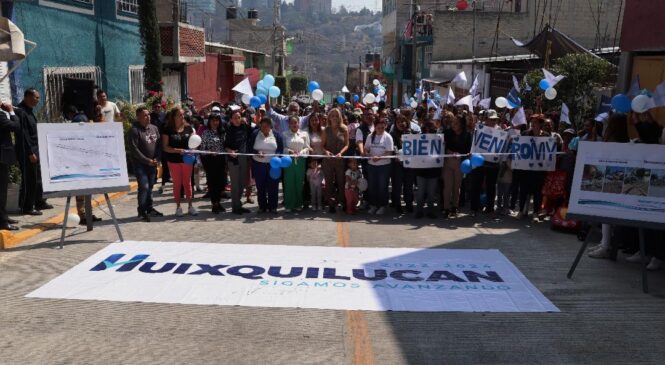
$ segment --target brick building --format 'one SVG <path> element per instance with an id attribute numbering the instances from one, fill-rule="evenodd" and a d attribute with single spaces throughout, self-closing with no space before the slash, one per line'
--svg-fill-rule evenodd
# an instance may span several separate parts
<path id="1" fill-rule="evenodd" d="M 163 68 L 162 75 L 164 94 L 175 101 L 183 100 L 187 94 L 187 65 L 193 63 L 206 62 L 205 49 L 205 30 L 201 28 L 186 23 L 187 15 L 185 10 L 180 3 L 169 0 L 157 0 L 157 13 L 160 30 L 161 45 Z"/>
<path id="2" fill-rule="evenodd" d="M 294 6 L 297 11 L 304 15 L 311 15 L 315 14 L 328 15 L 332 13 L 332 0 L 294 0 Z"/>
<path id="3" fill-rule="evenodd" d="M 525 42 L 538 34 L 545 25 L 549 24 L 588 49 L 598 49 L 618 45 L 620 35 L 621 13 L 623 0 L 596 0 L 590 1 L 562 0 L 557 3 L 561 6 L 544 7 L 543 1 L 531 0 L 515 0 L 508 2 L 496 0 L 479 1 L 475 16 L 476 57 L 506 56 L 524 53 L 524 49 L 515 46 L 511 37 Z M 464 59 L 472 57 L 472 34 L 474 14 L 470 6 L 464 11 L 449 10 L 439 6 L 434 13 L 434 42 L 432 52 L 432 60 L 441 60 Z"/>
<path id="4" fill-rule="evenodd" d="M 639 75 L 641 86 L 653 92 L 656 86 L 665 81 L 665 33 L 653 30 L 662 28 L 662 14 L 665 14 L 665 1 L 651 1 L 647 2 L 636 0 L 626 0 L 625 7 L 625 12 L 621 29 L 621 58 L 617 89 L 620 93 L 629 89 L 631 80 Z M 656 119 L 665 124 L 665 107 L 652 110 Z"/>

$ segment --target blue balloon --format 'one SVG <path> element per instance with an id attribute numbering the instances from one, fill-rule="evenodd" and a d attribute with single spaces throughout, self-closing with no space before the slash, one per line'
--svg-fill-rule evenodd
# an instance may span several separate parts
<path id="1" fill-rule="evenodd" d="M 358 102 L 360 99 L 361 98 L 357 95 L 353 95 L 353 100 L 354 102 Z"/>
<path id="2" fill-rule="evenodd" d="M 541 79 L 539 83 L 539 87 L 544 91 L 550 88 L 550 83 L 545 79 Z"/>
<path id="3" fill-rule="evenodd" d="M 279 157 L 275 156 L 270 159 L 270 164 L 271 168 L 276 169 L 282 168 L 281 167 L 281 160 Z"/>
<path id="4" fill-rule="evenodd" d="M 263 82 L 264 86 L 269 89 L 270 88 L 275 85 L 275 79 L 272 75 L 268 74 L 264 76 Z"/>
<path id="5" fill-rule="evenodd" d="M 271 86 L 269 90 L 269 96 L 275 98 L 279 97 L 280 93 L 281 95 L 281 90 L 276 86 Z"/>
<path id="6" fill-rule="evenodd" d="M 618 112 L 623 113 L 627 113 L 631 111 L 631 102 L 629 98 L 625 95 L 623 94 L 617 94 L 612 98 L 611 103 L 612 108 Z"/>
<path id="7" fill-rule="evenodd" d="M 472 168 L 471 161 L 468 159 L 464 159 L 466 160 L 463 160 L 460 166 L 461 171 L 465 174 L 469 174 L 472 170 Z"/>
<path id="8" fill-rule="evenodd" d="M 252 106 L 254 108 L 258 108 L 262 104 L 261 102 L 261 98 L 258 96 L 254 96 L 250 98 L 250 106 Z"/>
<path id="9" fill-rule="evenodd" d="M 257 87 L 257 95 L 268 95 L 269 90 L 264 87 Z"/>
<path id="10" fill-rule="evenodd" d="M 196 156 L 193 154 L 184 154 L 183 157 L 183 162 L 186 164 L 190 165 L 194 165 L 196 161 Z"/>
<path id="11" fill-rule="evenodd" d="M 337 98 L 338 105 L 339 104 L 344 104 L 346 101 L 345 97 L 341 95 L 340 94 Z"/>
<path id="12" fill-rule="evenodd" d="M 281 175 L 281 168 L 271 168 L 269 172 L 269 176 L 274 180 L 276 180 L 280 179 Z"/>
<path id="13" fill-rule="evenodd" d="M 281 168 L 288 168 L 292 165 L 293 161 L 291 157 L 289 156 L 282 156 L 280 162 Z"/>
<path id="14" fill-rule="evenodd" d="M 266 95 L 258 95 L 258 99 L 259 98 L 261 103 L 259 104 L 261 105 L 266 104 L 268 101 L 268 99 Z"/>
<path id="15" fill-rule="evenodd" d="M 484 156 L 480 154 L 475 154 L 474 152 L 471 157 L 471 164 L 472 168 L 480 167 L 481 166 L 484 164 L 485 160 Z"/>
<path id="16" fill-rule="evenodd" d="M 320 89 L 318 82 L 314 81 L 310 81 L 308 84 L 308 90 L 310 93 L 314 91 L 315 90 Z"/>
<path id="17" fill-rule="evenodd" d="M 259 80 L 257 83 L 257 88 L 266 88 L 265 83 L 263 80 Z"/>

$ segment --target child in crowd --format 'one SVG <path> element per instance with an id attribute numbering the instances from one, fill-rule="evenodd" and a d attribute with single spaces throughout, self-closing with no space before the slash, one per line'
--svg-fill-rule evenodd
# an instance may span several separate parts
<path id="1" fill-rule="evenodd" d="M 511 160 L 506 160 L 499 163 L 499 169 L 497 183 L 497 213 L 501 215 L 509 215 L 510 213 L 509 206 L 510 208 L 510 198 L 512 178 Z"/>
<path id="2" fill-rule="evenodd" d="M 359 169 L 359 165 L 357 159 L 351 159 L 348 164 L 348 168 L 345 173 L 346 179 L 345 188 L 346 208 L 347 214 L 351 215 L 356 212 L 356 206 L 358 202 L 359 198 L 359 190 L 358 185 L 359 179 L 363 176 Z"/>
<path id="3" fill-rule="evenodd" d="M 322 192 L 323 174 L 321 166 L 318 160 L 314 159 L 310 159 L 309 163 L 309 167 L 306 173 L 309 183 L 311 198 L 311 202 L 312 210 L 316 211 L 322 209 Z"/>

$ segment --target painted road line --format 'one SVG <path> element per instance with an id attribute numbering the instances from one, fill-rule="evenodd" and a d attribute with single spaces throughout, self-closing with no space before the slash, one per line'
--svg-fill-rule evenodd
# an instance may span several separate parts
<path id="1" fill-rule="evenodd" d="M 37 227 L 20 231 L 14 234 L 8 231 L 0 231 L 0 249 L 8 249 L 19 245 L 29 239 L 49 229 L 55 228 L 64 222 L 64 213 L 61 213 L 53 217 L 52 217 L 45 221 L 33 224 Z M 109 194 L 109 199 L 114 200 L 122 197 L 128 194 L 127 193 L 136 191 L 138 186 L 136 182 L 130 182 L 130 192 L 118 192 Z M 103 195 L 101 195 L 91 201 L 92 207 L 95 208 L 106 203 Z M 71 208 L 69 212 L 71 214 L 76 214 L 77 212 L 75 208 Z"/>
<path id="2" fill-rule="evenodd" d="M 351 357 L 353 365 L 374 365 L 374 357 L 365 314 L 361 311 L 345 311 L 346 320 L 345 324 L 349 334 L 350 348 L 352 352 Z M 349 227 L 347 222 L 340 221 L 336 223 L 337 241 L 337 246 L 342 247 L 350 247 L 350 240 Z"/>

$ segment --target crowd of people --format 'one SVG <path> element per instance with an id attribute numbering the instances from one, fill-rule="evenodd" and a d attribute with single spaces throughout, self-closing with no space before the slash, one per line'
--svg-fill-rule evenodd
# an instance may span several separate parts
<path id="1" fill-rule="evenodd" d="M 526 110 L 527 124 L 512 126 L 510 114 L 490 109 L 471 112 L 465 107 L 428 108 L 426 102 L 416 108 L 391 109 L 382 102 L 367 106 L 360 103 L 321 105 L 318 101 L 308 106 L 292 102 L 286 108 L 278 110 L 269 104 L 256 108 L 233 104 L 212 104 L 198 113 L 180 105 L 166 111 L 157 103 L 150 110 L 140 106 L 136 112 L 136 122 L 128 136 L 131 166 L 138 182 L 138 217 L 146 221 L 163 214 L 154 208 L 153 187 L 161 174 L 160 195 L 167 183 L 172 183 L 177 216 L 200 214 L 194 204 L 194 193 L 204 191 L 200 186 L 201 176 L 205 172 L 207 188 L 204 196 L 210 200 L 212 213 L 219 214 L 226 211 L 221 201 L 231 199 L 231 213 L 238 215 L 252 213 L 246 206 L 256 196 L 259 214 L 275 214 L 280 206 L 279 187 L 283 190 L 282 206 L 289 213 L 305 210 L 380 215 L 391 213 L 397 215 L 413 214 L 415 219 L 453 219 L 463 212 L 474 217 L 480 214 L 512 216 L 518 219 L 546 220 L 567 204 L 579 141 L 597 141 L 631 143 L 665 143 L 664 131 L 650 113 L 610 114 L 604 119 L 590 118 L 579 131 L 568 123 L 560 122 L 557 113 L 541 114 Z M 489 160 L 469 173 L 463 173 L 459 163 L 470 154 L 474 132 L 477 125 L 509 131 L 512 135 L 551 136 L 557 141 L 557 170 L 550 172 L 511 169 L 510 160 Z M 17 133 L 16 155 L 22 171 L 21 207 L 24 214 L 39 214 L 50 207 L 41 194 L 35 117 L 32 111 L 39 101 L 39 92 L 29 88 L 22 103 L 15 109 L 8 104 L 2 104 L 0 127 Z M 441 168 L 408 168 L 400 157 L 403 134 L 443 134 L 446 155 Z M 594 258 L 616 258 L 619 248 L 635 254 L 635 230 L 603 224 L 601 242 L 588 253 Z M 118 107 L 107 99 L 104 90 L 97 92 L 96 122 L 108 122 L 120 118 Z M 649 232 L 653 268 L 658 268 L 665 255 L 655 242 L 663 239 L 662 231 Z M 290 156 L 290 163 L 277 175 L 272 162 L 275 155 Z M 0 229 L 14 229 L 14 223 L 2 208 Z M 14 162 L 3 150 L 0 166 L 4 167 Z M 639 138 L 630 140 L 628 129 L 632 123 Z M 84 219 L 82 197 L 77 197 L 79 215 Z M 190 147 L 192 138 L 201 139 L 196 152 Z M 73 109 L 68 116 L 73 122 L 82 114 Z M 638 255 L 628 260 L 642 260 Z"/>

